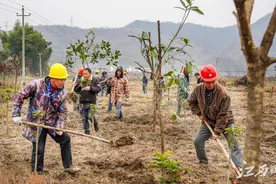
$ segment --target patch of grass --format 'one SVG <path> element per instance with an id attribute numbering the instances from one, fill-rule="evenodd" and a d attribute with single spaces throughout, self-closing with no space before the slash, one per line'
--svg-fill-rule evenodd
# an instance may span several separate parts
<path id="1" fill-rule="evenodd" d="M 9 87 L 3 87 L 5 88 L 1 88 L 0 91 L 0 103 L 7 102 L 5 101 L 10 100 L 13 94 L 14 89 L 13 89 Z"/>

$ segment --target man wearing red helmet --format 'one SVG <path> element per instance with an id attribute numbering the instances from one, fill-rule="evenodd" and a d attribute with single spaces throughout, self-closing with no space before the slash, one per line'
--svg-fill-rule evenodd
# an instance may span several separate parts
<path id="1" fill-rule="evenodd" d="M 232 127 L 234 126 L 234 117 L 232 113 L 231 106 L 231 100 L 225 88 L 216 82 L 217 78 L 217 73 L 215 67 L 211 65 L 204 65 L 201 70 L 200 73 L 203 83 L 198 84 L 194 89 L 192 93 L 188 99 L 190 107 L 193 113 L 197 115 L 202 122 L 205 120 L 212 128 L 216 135 L 212 138 L 217 139 L 218 135 L 219 136 L 223 134 L 227 139 L 230 133 L 225 134 L 225 128 Z M 200 163 L 208 163 L 208 161 L 205 150 L 205 142 L 213 136 L 210 131 L 206 125 L 203 122 L 198 130 L 194 141 L 197 157 Z M 237 168 L 241 169 L 243 166 L 243 156 L 242 152 L 241 147 L 236 137 L 234 137 L 234 146 L 231 150 L 232 159 Z"/>

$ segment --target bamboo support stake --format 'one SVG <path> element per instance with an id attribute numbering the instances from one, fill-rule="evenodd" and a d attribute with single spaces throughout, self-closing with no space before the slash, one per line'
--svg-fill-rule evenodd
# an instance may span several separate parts
<path id="1" fill-rule="evenodd" d="M 85 134 L 84 133 L 76 132 L 71 130 L 58 128 L 53 127 L 40 124 L 33 123 L 27 122 L 22 122 L 22 124 L 30 126 L 39 127 L 45 128 L 47 129 L 61 131 L 67 133 L 69 133 L 82 136 L 97 140 L 103 142 L 112 144 L 113 143 L 109 140 L 104 139 L 99 137 L 94 136 Z"/>
<path id="2" fill-rule="evenodd" d="M 35 159 L 35 173 L 37 173 L 37 169 L 38 159 L 38 150 L 39 136 L 39 128 L 37 125 L 37 133 L 36 137 L 37 135 L 36 144 L 36 150 L 35 154 L 36 152 Z"/>

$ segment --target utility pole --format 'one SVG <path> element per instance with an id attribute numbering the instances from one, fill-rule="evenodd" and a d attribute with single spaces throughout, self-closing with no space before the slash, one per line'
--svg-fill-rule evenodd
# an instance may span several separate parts
<path id="1" fill-rule="evenodd" d="M 8 30 L 8 21 L 5 21 L 5 27 L 7 33 Z"/>
<path id="2" fill-rule="evenodd" d="M 40 69 L 40 77 L 42 77 L 42 66 L 41 57 L 42 53 L 38 53 L 39 57 L 39 61 L 40 65 L 39 63 Z"/>
<path id="3" fill-rule="evenodd" d="M 71 28 L 72 26 L 73 28 L 73 17 L 70 17 Z"/>
<path id="4" fill-rule="evenodd" d="M 218 67 L 219 59 L 221 58 L 217 57 L 216 62 L 216 70 L 218 70 L 217 65 Z"/>
<path id="5" fill-rule="evenodd" d="M 22 6 L 22 15 L 19 15 L 17 12 L 17 16 L 21 16 L 22 18 L 22 76 L 21 83 L 22 87 L 24 87 L 25 77 L 25 26 L 24 17 L 27 16 L 31 16 L 30 12 L 28 15 L 25 15 L 24 12 L 24 6 Z"/>

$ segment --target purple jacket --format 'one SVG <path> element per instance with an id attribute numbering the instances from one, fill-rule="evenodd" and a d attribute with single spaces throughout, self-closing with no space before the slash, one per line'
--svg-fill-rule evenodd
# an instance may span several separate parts
<path id="1" fill-rule="evenodd" d="M 38 119 L 33 114 L 39 111 L 45 113 L 40 119 L 40 123 L 50 126 L 58 128 L 64 128 L 66 121 L 67 116 L 66 95 L 66 91 L 63 89 L 59 89 L 52 93 L 52 87 L 50 83 L 49 76 L 44 79 L 38 79 L 31 82 L 27 85 L 19 92 L 14 96 L 13 101 L 14 101 L 13 105 L 13 109 L 12 116 L 16 117 L 21 115 L 21 110 L 23 102 L 25 99 L 29 98 L 29 102 L 26 120 L 29 122 L 38 123 Z M 36 140 L 36 127 L 31 127 L 23 125 L 22 131 L 22 135 L 27 139 L 33 142 L 37 141 Z M 49 132 L 55 136 L 56 132 L 54 130 Z"/>

